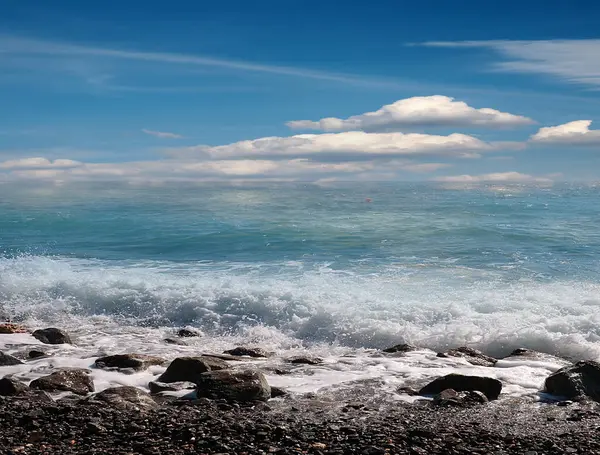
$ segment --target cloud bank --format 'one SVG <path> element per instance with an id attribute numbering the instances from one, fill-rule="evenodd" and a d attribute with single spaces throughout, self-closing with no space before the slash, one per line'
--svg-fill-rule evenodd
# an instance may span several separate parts
<path id="1" fill-rule="evenodd" d="M 463 175 L 440 177 L 433 179 L 434 181 L 446 183 L 469 184 L 507 183 L 519 184 L 542 183 L 552 183 L 553 179 L 546 177 L 538 177 L 527 174 L 520 173 L 515 171 L 510 172 L 485 174 L 481 175 Z"/>
<path id="2" fill-rule="evenodd" d="M 415 97 L 399 100 L 393 103 L 382 107 L 376 111 L 353 116 L 344 119 L 332 117 L 321 119 L 317 121 L 305 120 L 296 120 L 286 123 L 291 128 L 317 130 L 329 132 L 358 130 L 365 131 L 388 131 L 417 126 L 448 126 L 487 127 L 496 128 L 529 125 L 535 123 L 532 119 L 523 116 L 511 114 L 488 108 L 475 109 L 465 103 L 446 96 L 434 95 L 435 96 Z"/>

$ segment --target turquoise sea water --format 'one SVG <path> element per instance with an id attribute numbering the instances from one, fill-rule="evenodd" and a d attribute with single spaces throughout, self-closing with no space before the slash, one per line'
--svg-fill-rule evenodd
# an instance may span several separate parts
<path id="1" fill-rule="evenodd" d="M 50 188 L 0 188 L 0 305 L 10 318 L 49 322 L 108 318 L 126 327 L 174 327 L 191 324 L 212 335 L 255 333 L 260 327 L 264 337 L 279 342 L 321 343 L 355 347 L 380 347 L 393 342 L 409 341 L 433 348 L 468 343 L 494 353 L 524 345 L 541 350 L 569 354 L 584 352 L 600 353 L 600 189 L 587 186 L 522 187 L 457 189 L 425 184 L 358 184 L 332 187 L 310 185 L 119 188 L 66 187 Z"/>

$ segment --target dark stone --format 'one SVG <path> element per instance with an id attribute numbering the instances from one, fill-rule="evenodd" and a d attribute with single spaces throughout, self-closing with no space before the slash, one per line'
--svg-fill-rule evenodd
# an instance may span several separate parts
<path id="1" fill-rule="evenodd" d="M 269 357 L 269 354 L 261 348 L 237 347 L 230 350 L 224 351 L 224 354 L 235 356 L 246 356 L 256 358 L 264 358 Z"/>
<path id="2" fill-rule="evenodd" d="M 271 387 L 271 398 L 283 397 L 288 395 L 288 394 L 284 389 L 277 387 Z"/>
<path id="3" fill-rule="evenodd" d="M 177 334 L 180 337 L 200 337 L 200 333 L 197 331 L 190 329 L 183 328 L 178 331 Z"/>
<path id="4" fill-rule="evenodd" d="M 238 401 L 242 402 L 253 401 L 265 401 L 271 398 L 271 389 L 265 377 L 262 373 L 255 371 L 243 371 L 222 370 L 218 371 L 210 371 L 200 375 L 197 382 L 197 391 L 198 397 L 204 397 L 214 399 L 224 399 L 228 401 Z"/>
<path id="5" fill-rule="evenodd" d="M 165 383 L 182 382 L 188 381 L 196 384 L 201 374 L 215 370 L 223 370 L 229 368 L 228 364 L 224 361 L 213 357 L 203 356 L 198 357 L 182 357 L 174 359 L 163 374 L 156 381 Z"/>
<path id="6" fill-rule="evenodd" d="M 71 344 L 72 342 L 70 336 L 65 332 L 60 329 L 56 328 L 47 328 L 45 329 L 40 329 L 33 332 L 32 335 L 37 339 L 43 343 L 48 344 Z"/>
<path id="7" fill-rule="evenodd" d="M 27 357 L 30 359 L 34 359 L 44 357 L 48 355 L 45 352 L 37 350 L 32 350 L 28 352 Z"/>
<path id="8" fill-rule="evenodd" d="M 28 330 L 24 327 L 20 325 L 11 323 L 3 323 L 1 324 L 0 325 L 0 334 L 9 334 L 28 333 Z"/>
<path id="9" fill-rule="evenodd" d="M 163 340 L 163 341 L 168 344 L 180 345 L 187 346 L 188 344 L 184 341 L 179 339 L 173 338 L 167 338 Z"/>
<path id="10" fill-rule="evenodd" d="M 194 383 L 185 381 L 180 382 L 166 383 L 155 381 L 151 381 L 149 384 L 149 389 L 151 394 L 157 394 L 163 392 L 174 392 L 189 389 L 195 389 L 196 385 Z"/>
<path id="11" fill-rule="evenodd" d="M 497 363 L 497 359 L 486 355 L 481 352 L 481 351 L 467 347 L 461 347 L 454 349 L 452 349 L 444 353 L 438 353 L 437 356 L 440 357 L 459 357 L 464 358 L 470 363 L 474 365 L 481 366 L 493 366 Z"/>
<path id="12" fill-rule="evenodd" d="M 323 363 L 323 359 L 316 357 L 298 357 L 288 360 L 293 364 L 299 364 L 314 365 L 318 365 Z"/>
<path id="13" fill-rule="evenodd" d="M 12 396 L 21 395 L 27 393 L 30 389 L 26 384 L 12 377 L 5 377 L 0 380 L 0 396 Z"/>
<path id="14" fill-rule="evenodd" d="M 410 344 L 400 344 L 393 346 L 389 348 L 383 349 L 383 352 L 388 353 L 404 353 L 414 351 L 418 349 L 418 348 Z"/>
<path id="15" fill-rule="evenodd" d="M 487 397 L 482 392 L 476 391 L 457 392 L 453 389 L 447 389 L 437 394 L 433 399 L 432 404 L 438 406 L 449 406 L 466 407 L 479 404 L 484 404 L 488 402 Z"/>
<path id="16" fill-rule="evenodd" d="M 89 374 L 88 370 L 80 369 L 63 369 L 55 372 L 49 375 L 39 378 L 31 382 L 30 387 L 36 389 L 52 392 L 67 391 L 80 395 L 86 395 L 94 391 L 94 385 L 92 379 Z"/>
<path id="17" fill-rule="evenodd" d="M 413 388 L 414 387 L 405 386 L 397 389 L 397 393 L 401 394 L 405 394 L 411 396 L 415 396 L 419 395 L 419 391 Z"/>
<path id="18" fill-rule="evenodd" d="M 98 393 L 93 396 L 93 401 L 100 401 L 106 403 L 111 407 L 127 411 L 140 411 L 140 412 L 152 410 L 157 408 L 158 404 L 153 400 L 149 394 L 135 387 L 127 386 L 110 388 Z"/>
<path id="19" fill-rule="evenodd" d="M 114 355 L 98 358 L 95 362 L 95 366 L 98 368 L 120 368 L 118 369 L 130 368 L 134 370 L 139 371 L 146 369 L 150 366 L 155 365 L 163 365 L 166 361 L 159 357 L 140 354 L 122 354 L 120 355 Z"/>
<path id="20" fill-rule="evenodd" d="M 419 395 L 436 395 L 447 389 L 452 389 L 458 392 L 477 391 L 483 392 L 489 400 L 494 400 L 498 398 L 502 389 L 502 383 L 496 379 L 486 377 L 459 375 L 461 374 L 450 374 L 439 378 L 428 384 L 419 391 Z"/>
<path id="21" fill-rule="evenodd" d="M 582 396 L 586 396 L 596 401 L 600 401 L 600 363 L 595 361 L 580 361 L 573 365 L 562 368 L 548 377 L 545 382 L 545 391 L 550 394 L 567 398 L 574 398 Z"/>
<path id="22" fill-rule="evenodd" d="M 0 367 L 3 366 L 11 366 L 16 365 L 23 364 L 23 362 L 16 358 L 8 354 L 4 354 L 3 352 L 0 352 Z"/>

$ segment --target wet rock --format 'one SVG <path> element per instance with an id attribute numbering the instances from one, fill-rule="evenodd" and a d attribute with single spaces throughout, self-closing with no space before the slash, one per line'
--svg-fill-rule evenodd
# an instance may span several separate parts
<path id="1" fill-rule="evenodd" d="M 388 353 L 405 353 L 417 350 L 418 348 L 410 344 L 409 344 L 403 343 L 405 344 L 400 344 L 393 346 L 389 348 L 383 349 L 383 352 Z"/>
<path id="2" fill-rule="evenodd" d="M 460 347 L 455 349 L 452 349 L 444 353 L 438 353 L 437 356 L 440 357 L 459 357 L 464 358 L 470 363 L 474 365 L 481 366 L 493 366 L 497 363 L 497 359 L 486 355 L 478 350 L 467 347 Z"/>
<path id="3" fill-rule="evenodd" d="M 15 357 L 11 356 L 11 355 L 0 352 L 0 366 L 10 366 L 22 364 L 24 363 Z"/>
<path id="4" fill-rule="evenodd" d="M 211 359 L 210 358 L 227 361 L 234 361 L 238 362 L 244 359 L 238 356 L 234 356 L 226 354 L 220 354 L 206 353 L 201 355 L 201 357 L 207 358 Z"/>
<path id="5" fill-rule="evenodd" d="M 180 337 L 201 337 L 200 332 L 197 331 L 192 329 L 182 328 L 176 334 Z"/>
<path id="6" fill-rule="evenodd" d="M 293 364 L 319 365 L 323 363 L 323 359 L 316 357 L 294 357 L 296 358 L 289 359 L 289 362 Z"/>
<path id="7" fill-rule="evenodd" d="M 63 369 L 55 372 L 49 375 L 37 379 L 31 382 L 30 388 L 52 392 L 68 391 L 79 395 L 86 395 L 94 391 L 94 384 L 88 370 L 80 369 Z"/>
<path id="8" fill-rule="evenodd" d="M 277 387 L 271 387 L 271 398 L 283 397 L 288 395 L 288 392 L 281 388 Z"/>
<path id="9" fill-rule="evenodd" d="M 43 343 L 48 344 L 71 344 L 72 342 L 70 337 L 67 333 L 60 329 L 56 328 L 47 328 L 45 329 L 40 329 L 33 332 L 32 335 L 37 339 Z"/>
<path id="10" fill-rule="evenodd" d="M 95 366 L 98 368 L 116 368 L 123 369 L 128 368 L 138 371 L 144 370 L 153 365 L 161 365 L 167 362 L 159 357 L 141 354 L 121 354 L 119 355 L 114 355 L 98 358 L 95 362 Z"/>
<path id="11" fill-rule="evenodd" d="M 21 395 L 29 392 L 30 388 L 24 383 L 15 378 L 11 377 L 5 377 L 0 380 L 0 396 L 12 396 Z"/>
<path id="12" fill-rule="evenodd" d="M 197 391 L 198 397 L 202 397 L 214 399 L 224 399 L 228 401 L 238 401 L 242 402 L 253 401 L 265 401 L 271 398 L 271 389 L 264 375 L 260 372 L 247 370 L 248 371 L 219 370 L 221 371 L 210 371 L 200 375 L 197 382 Z"/>
<path id="13" fill-rule="evenodd" d="M 179 339 L 173 338 L 167 338 L 163 340 L 163 341 L 168 344 L 180 345 L 187 346 L 188 344 L 184 341 Z"/>
<path id="14" fill-rule="evenodd" d="M 600 363 L 595 361 L 580 361 L 573 365 L 568 366 L 561 369 L 549 376 L 545 381 L 545 391 L 550 394 L 567 398 L 574 398 L 584 396 L 588 397 L 596 401 L 600 401 Z"/>
<path id="15" fill-rule="evenodd" d="M 493 400 L 497 399 L 501 392 L 502 388 L 502 384 L 499 380 L 487 377 L 461 375 L 459 374 L 451 374 L 438 378 L 428 384 L 419 391 L 419 395 L 436 395 L 447 389 L 452 389 L 458 392 L 477 391 L 484 393 L 488 400 Z"/>
<path id="16" fill-rule="evenodd" d="M 195 389 L 196 385 L 194 383 L 186 381 L 179 382 L 167 383 L 155 381 L 151 381 L 149 384 L 149 389 L 151 394 L 157 394 L 163 392 L 174 392 L 189 389 Z"/>
<path id="17" fill-rule="evenodd" d="M 17 324 L 9 323 L 1 323 L 0 326 L 0 334 L 9 334 L 28 333 L 28 330 L 23 326 Z"/>
<path id="18" fill-rule="evenodd" d="M 127 411 L 149 411 L 157 408 L 158 404 L 153 400 L 149 394 L 135 387 L 127 386 L 120 387 L 108 388 L 96 394 L 92 397 L 92 401 L 100 401 L 105 403 L 111 407 Z"/>
<path id="19" fill-rule="evenodd" d="M 44 357 L 48 356 L 47 355 L 45 352 L 37 350 L 32 350 L 27 353 L 27 358 L 30 359 L 34 359 Z"/>
<path id="20" fill-rule="evenodd" d="M 435 396 L 432 402 L 433 405 L 442 406 L 449 406 L 466 407 L 479 404 L 484 404 L 488 402 L 487 397 L 482 392 L 476 391 L 457 392 L 453 389 L 446 389 Z"/>
<path id="21" fill-rule="evenodd" d="M 224 361 L 213 357 L 203 356 L 198 357 L 182 357 L 174 359 L 163 374 L 156 381 L 165 383 L 182 382 L 186 381 L 196 383 L 202 374 L 214 370 L 223 370 L 229 368 L 228 364 Z"/>
<path id="22" fill-rule="evenodd" d="M 419 391 L 412 387 L 406 386 L 398 388 L 396 392 L 400 394 L 405 394 L 411 396 L 415 396 L 419 395 Z"/>
<path id="23" fill-rule="evenodd" d="M 261 348 L 254 347 L 256 348 L 246 347 L 236 347 L 236 348 L 229 350 L 224 351 L 224 353 L 233 356 L 246 356 L 256 358 L 264 358 L 269 357 L 269 354 Z"/>

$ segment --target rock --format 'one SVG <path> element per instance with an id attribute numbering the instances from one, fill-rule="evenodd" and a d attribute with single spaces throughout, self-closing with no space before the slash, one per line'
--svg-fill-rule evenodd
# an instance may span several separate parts
<path id="1" fill-rule="evenodd" d="M 242 358 L 238 356 L 234 356 L 226 354 L 218 354 L 206 353 L 201 355 L 201 357 L 205 358 L 209 358 L 222 360 L 229 361 L 239 361 L 243 360 Z"/>
<path id="2" fill-rule="evenodd" d="M 487 377 L 473 376 L 469 376 L 457 374 L 451 374 L 438 378 L 428 384 L 419 391 L 419 395 L 436 395 L 447 389 L 452 389 L 458 392 L 479 391 L 484 393 L 488 400 L 494 400 L 498 398 L 502 389 L 502 384 L 499 380 Z"/>
<path id="3" fill-rule="evenodd" d="M 290 363 L 295 364 L 317 365 L 323 363 L 323 359 L 316 357 L 296 357 L 289 360 Z"/>
<path id="4" fill-rule="evenodd" d="M 214 399 L 224 399 L 228 401 L 239 401 L 243 402 L 252 401 L 265 401 L 271 398 L 271 389 L 264 375 L 260 372 L 248 370 L 244 371 L 222 370 L 218 371 L 210 371 L 200 375 L 197 382 L 197 393 L 198 397 L 204 397 Z"/>
<path id="5" fill-rule="evenodd" d="M 24 327 L 20 325 L 11 323 L 1 323 L 0 326 L 0 334 L 9 334 L 28 333 L 28 330 Z"/>
<path id="6" fill-rule="evenodd" d="M 170 344 L 180 345 L 187 346 L 188 344 L 184 341 L 179 339 L 173 338 L 167 338 L 163 340 L 165 343 Z"/>
<path id="7" fill-rule="evenodd" d="M 0 396 L 14 396 L 23 394 L 27 393 L 30 389 L 26 384 L 20 381 L 15 378 L 6 376 L 0 380 Z"/>
<path id="8" fill-rule="evenodd" d="M 389 348 L 383 349 L 383 352 L 388 353 L 404 353 L 414 351 L 418 349 L 418 348 L 410 344 L 400 344 L 393 346 Z"/>
<path id="9" fill-rule="evenodd" d="M 466 407 L 478 404 L 484 404 L 488 402 L 487 397 L 482 392 L 474 391 L 458 392 L 453 389 L 446 389 L 435 396 L 432 402 L 432 404 L 439 406 L 451 406 Z"/>
<path id="10" fill-rule="evenodd" d="M 158 378 L 158 382 L 168 383 L 189 381 L 196 384 L 201 374 L 215 370 L 223 370 L 230 367 L 225 361 L 213 357 L 203 356 L 199 357 L 182 357 L 174 359 L 163 374 Z"/>
<path id="11" fill-rule="evenodd" d="M 167 362 L 159 357 L 141 354 L 121 354 L 119 355 L 114 355 L 98 358 L 95 362 L 95 366 L 98 368 L 117 368 L 121 369 L 130 368 L 137 371 L 144 370 L 153 365 L 161 365 Z"/>
<path id="12" fill-rule="evenodd" d="M 71 344 L 72 342 L 70 336 L 65 332 L 60 329 L 56 328 L 47 328 L 45 329 L 40 329 L 33 332 L 32 335 L 37 339 L 43 343 L 48 344 Z"/>
<path id="13" fill-rule="evenodd" d="M 0 352 L 0 367 L 3 366 L 10 366 L 22 364 L 24 363 L 18 359 L 17 358 L 7 354 L 5 354 L 2 352 Z"/>
<path id="14" fill-rule="evenodd" d="M 284 389 L 277 387 L 271 387 L 271 398 L 283 397 L 288 395 L 288 391 L 287 393 Z"/>
<path id="15" fill-rule="evenodd" d="M 246 356 L 256 358 L 264 358 L 269 357 L 269 354 L 261 348 L 237 347 L 230 350 L 224 351 L 224 353 L 233 356 Z"/>
<path id="16" fill-rule="evenodd" d="M 186 381 L 179 382 L 167 383 L 155 381 L 151 381 L 149 384 L 149 389 L 151 394 L 157 394 L 163 392 L 174 392 L 189 389 L 194 389 L 197 387 L 194 383 Z"/>
<path id="17" fill-rule="evenodd" d="M 415 396 L 419 395 L 419 391 L 409 386 L 405 386 L 397 389 L 396 392 L 400 394 L 405 394 L 411 396 Z"/>
<path id="18" fill-rule="evenodd" d="M 545 391 L 550 394 L 567 398 L 573 398 L 586 396 L 596 401 L 600 401 L 600 363 L 595 361 L 580 361 L 573 365 L 568 366 L 561 369 L 549 376 L 545 381 Z"/>
<path id="19" fill-rule="evenodd" d="M 39 378 L 31 382 L 30 387 L 36 389 L 52 392 L 67 391 L 72 392 L 78 395 L 86 395 L 95 390 L 93 382 L 88 370 L 80 369 L 63 369 L 55 372 L 50 375 Z"/>
<path id="20" fill-rule="evenodd" d="M 437 356 L 440 357 L 459 357 L 464 358 L 470 363 L 474 365 L 481 366 L 493 366 L 497 363 L 497 359 L 486 355 L 481 352 L 481 351 L 467 347 L 461 347 L 454 349 L 452 349 L 444 353 L 438 353 Z"/>
<path id="21" fill-rule="evenodd" d="M 200 337 L 200 333 L 197 331 L 192 329 L 182 328 L 176 334 L 180 337 Z"/>
<path id="22" fill-rule="evenodd" d="M 27 353 L 27 357 L 30 359 L 34 359 L 44 357 L 48 355 L 45 352 L 37 350 L 32 350 Z"/>
<path id="23" fill-rule="evenodd" d="M 135 387 L 129 386 L 109 388 L 94 395 L 92 399 L 94 401 L 100 401 L 105 403 L 114 408 L 115 408 L 127 411 L 138 411 L 142 412 L 152 410 L 157 408 L 158 404 L 153 400 L 149 394 Z"/>

